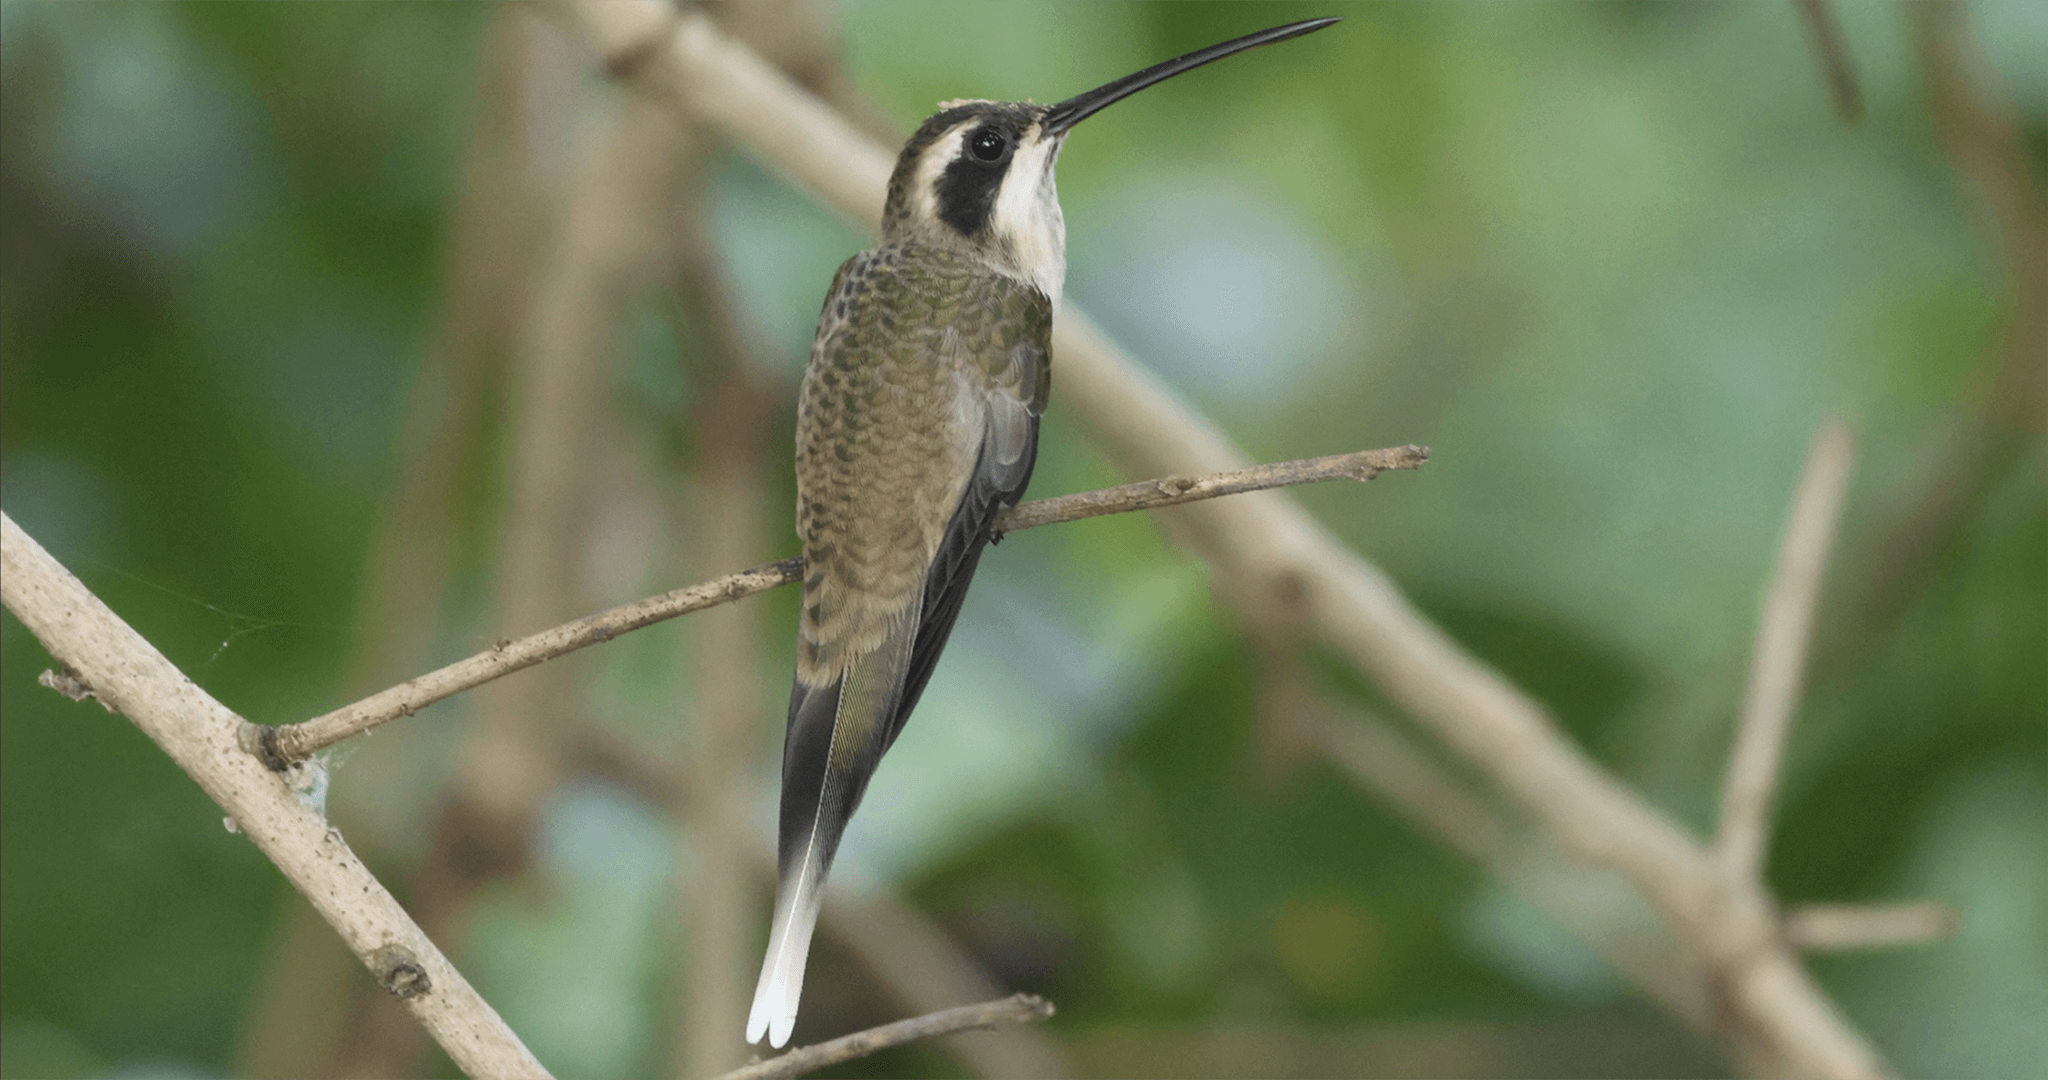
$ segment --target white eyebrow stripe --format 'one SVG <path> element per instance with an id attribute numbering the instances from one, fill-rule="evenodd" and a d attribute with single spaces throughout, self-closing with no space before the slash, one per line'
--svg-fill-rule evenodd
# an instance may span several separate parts
<path id="1" fill-rule="evenodd" d="M 979 118 L 971 118 L 955 125 L 935 140 L 925 151 L 919 162 L 913 185 L 912 199 L 916 200 L 915 219 L 931 223 L 939 220 L 940 210 L 937 193 L 939 182 L 946 168 L 960 152 L 966 130 L 979 123 Z"/>

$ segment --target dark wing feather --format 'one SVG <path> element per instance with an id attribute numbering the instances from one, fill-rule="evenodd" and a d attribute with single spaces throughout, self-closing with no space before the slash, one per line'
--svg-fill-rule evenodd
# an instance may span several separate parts
<path id="1" fill-rule="evenodd" d="M 1023 457 L 1013 466 L 991 468 L 992 449 L 985 444 L 974 475 L 947 530 L 925 584 L 922 620 L 913 644 L 902 695 L 884 746 L 891 745 L 921 696 L 948 639 L 982 553 L 988 543 L 995 516 L 1004 507 L 1015 505 L 1027 486 L 1035 462 L 1039 420 L 1035 414 L 1029 419 L 1029 436 Z"/>
<path id="2" fill-rule="evenodd" d="M 920 622 L 912 646 L 903 689 L 883 747 L 891 746 L 920 698 L 949 637 L 998 513 L 1020 501 L 1035 467 L 1040 421 L 1049 393 L 1050 304 L 1043 295 L 1020 285 L 1008 298 L 1015 306 L 1003 332 L 995 335 L 998 355 L 983 358 L 993 379 L 985 398 L 984 437 L 975 465 L 926 576 Z"/>

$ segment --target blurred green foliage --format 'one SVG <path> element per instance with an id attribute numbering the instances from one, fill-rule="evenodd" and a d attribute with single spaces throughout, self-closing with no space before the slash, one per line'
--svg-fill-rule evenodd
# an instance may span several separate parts
<path id="1" fill-rule="evenodd" d="M 1869 113 L 1854 127 L 1835 119 L 1789 5 L 849 5 L 841 13 L 855 79 L 904 128 L 955 96 L 1057 99 L 1163 57 L 1296 16 L 1346 14 L 1342 27 L 1168 83 L 1089 120 L 1063 156 L 1072 297 L 1266 459 L 1420 441 L 1436 451 L 1423 473 L 1299 493 L 1469 648 L 1540 698 L 1588 749 L 1688 825 L 1709 829 L 1758 600 L 1805 443 L 1825 414 L 1849 416 L 1861 448 L 1769 869 L 1787 901 L 1943 898 L 1966 913 L 1956 942 L 1815 965 L 1849 1013 L 1907 1073 L 2021 1077 L 2048 1058 L 2048 511 L 2038 430 L 1986 457 L 1952 530 L 1876 616 L 1861 592 L 1891 519 L 1921 487 L 1996 352 L 2003 279 L 1941 146 L 1897 9 L 1841 5 Z M 398 472 L 396 432 L 433 327 L 486 7 L 464 5 L 64 5 L 4 2 L 0 20 L 0 432 L 6 512 L 211 693 L 253 720 L 296 720 L 344 701 L 370 537 Z M 1639 1056 L 1494 1060 L 1499 1069 L 1695 1073 L 1722 1066 L 1535 914 L 1317 762 L 1266 759 L 1255 726 L 1258 670 L 1202 575 L 1136 515 L 1017 535 L 993 554 L 925 705 L 879 776 L 848 841 L 850 873 L 897 879 L 1011 985 L 1052 995 L 1081 1062 L 1114 1069 L 1113 1039 L 1261 1024 L 1317 1038 L 1413 1025 L 1602 1025 L 1638 1037 Z M 0 732 L 0 1074 L 231 1074 L 289 890 L 189 781 L 126 723 L 36 687 L 48 657 L 13 619 L 0 620 L 6 717 Z M 464 967 L 562 1076 L 651 1072 L 667 1058 L 675 990 L 671 856 L 657 819 L 610 789 L 575 789 L 552 811 L 543 847 L 549 900 L 494 896 L 462 950 Z M 718 237 L 760 349 L 793 379 L 826 281 L 860 236 L 739 160 L 713 185 Z M 685 484 L 691 386 L 673 356 L 691 333 L 653 296 L 617 369 L 617 413 L 654 447 L 653 485 Z M 2038 176 L 2048 164 L 2048 7 L 2004 0 L 1971 10 L 1995 86 L 2014 100 Z M 582 657 L 601 716 L 642 734 L 673 725 L 678 627 L 665 627 Z M 800 1041 L 890 1018 L 859 967 L 826 942 L 813 969 Z M 1119 480 L 1059 409 L 1057 375 L 1036 494 Z M 464 487 L 459 597 L 488 573 L 498 480 L 484 467 Z M 418 850 L 339 815 L 374 866 L 395 880 Z M 930 1047 L 849 1067 L 849 1074 L 940 1074 L 956 1066 Z M 773 596 L 766 659 L 786 663 L 792 598 Z M 471 600 L 440 634 L 449 659 L 478 643 Z M 1372 688 L 1318 660 L 1318 681 L 1371 704 Z M 779 739 L 778 702 L 762 702 L 762 777 Z M 458 701 L 406 722 L 452 729 Z M 666 556 L 645 587 L 669 587 L 680 560 Z"/>

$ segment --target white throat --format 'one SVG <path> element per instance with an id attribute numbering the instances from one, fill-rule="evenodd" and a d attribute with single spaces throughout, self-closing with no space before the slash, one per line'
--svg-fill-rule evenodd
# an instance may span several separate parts
<path id="1" fill-rule="evenodd" d="M 1063 215 L 1057 199 L 1054 169 L 1065 135 L 1050 139 L 1032 140 L 1018 149 L 1007 171 L 992 210 L 989 228 L 1008 256 L 1009 265 L 1000 268 L 1009 275 L 1028 282 L 1043 292 L 1057 309 L 1062 298 L 1065 268 Z"/>

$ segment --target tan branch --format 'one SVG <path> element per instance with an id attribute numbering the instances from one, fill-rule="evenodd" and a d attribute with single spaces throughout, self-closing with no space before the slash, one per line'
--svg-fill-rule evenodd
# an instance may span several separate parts
<path id="1" fill-rule="evenodd" d="M 360 862 L 340 835 L 281 778 L 240 751 L 235 734 L 245 721 L 196 686 L 5 515 L 0 512 L 0 597 L 74 680 L 102 704 L 133 721 L 222 807 L 234 829 L 248 836 L 335 929 L 386 990 L 401 1001 L 467 1075 L 483 1077 L 542 1077 L 547 1071 Z"/>
<path id="2" fill-rule="evenodd" d="M 1782 934 L 1792 947 L 1808 951 L 1839 951 L 1923 944 L 1951 938 L 1961 931 L 1961 914 L 1949 904 L 1931 901 L 1890 904 L 1845 905 L 1810 905 L 1792 909 L 1784 917 Z"/>
<path id="3" fill-rule="evenodd" d="M 809 1047 L 798 1048 L 780 1056 L 725 1073 L 717 1080 L 776 1080 L 804 1075 L 820 1068 L 861 1057 L 910 1042 L 953 1033 L 1007 1024 L 1040 1022 L 1050 1019 L 1055 1011 L 1051 1003 L 1035 995 L 1019 994 L 995 1001 L 949 1009 L 873 1028 Z"/>
<path id="4" fill-rule="evenodd" d="M 750 596 L 799 579 L 803 560 L 792 558 L 715 578 L 702 583 L 615 607 L 493 648 L 302 723 L 270 727 L 252 725 L 242 733 L 245 747 L 276 770 L 337 742 L 504 675 L 665 620 Z M 1115 513 L 1159 508 L 1266 488 L 1342 478 L 1369 479 L 1387 469 L 1416 469 L 1429 458 L 1427 448 L 1409 446 L 1248 468 L 1196 479 L 1174 477 L 1021 504 L 996 518 L 998 534 Z"/>
<path id="5" fill-rule="evenodd" d="M 1829 419 L 1816 431 L 1794 494 L 1773 577 L 1765 592 L 1749 680 L 1724 789 L 1717 853 L 1727 874 L 1753 880 L 1762 875 L 1786 740 L 1802 690 L 1810 637 L 1827 557 L 1837 526 L 1854 458 L 1854 438 L 1838 420 Z"/>

